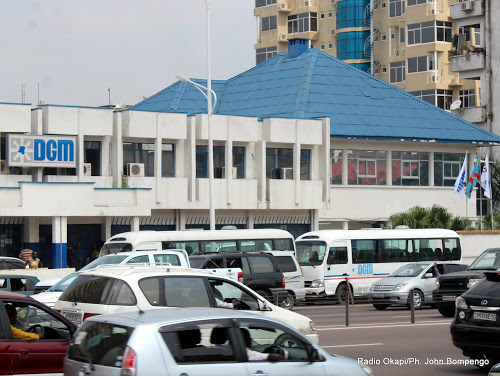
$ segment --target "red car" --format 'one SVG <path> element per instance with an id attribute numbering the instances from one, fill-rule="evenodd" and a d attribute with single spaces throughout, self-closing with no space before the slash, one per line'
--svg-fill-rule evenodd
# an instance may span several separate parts
<path id="1" fill-rule="evenodd" d="M 10 292 L 0 292 L 0 375 L 63 373 L 63 362 L 69 342 L 77 328 L 74 324 L 55 311 L 28 296 Z M 7 309 L 11 311 L 13 307 L 17 312 L 17 319 L 13 326 L 25 332 L 43 333 L 43 339 L 33 340 L 24 340 L 14 339 Z"/>

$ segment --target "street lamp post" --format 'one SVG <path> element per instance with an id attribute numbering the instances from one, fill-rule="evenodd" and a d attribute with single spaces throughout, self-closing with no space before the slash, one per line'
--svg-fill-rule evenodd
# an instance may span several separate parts
<path id="1" fill-rule="evenodd" d="M 207 99 L 207 114 L 208 142 L 208 166 L 209 188 L 210 230 L 215 230 L 215 218 L 214 197 L 213 178 L 214 180 L 213 155 L 213 145 L 211 121 L 212 114 L 217 102 L 217 97 L 215 92 L 210 88 L 210 83 L 207 88 L 193 81 L 187 77 L 179 75 L 176 75 L 177 79 L 181 81 L 189 83 L 195 86 Z M 211 98 L 212 94 L 214 98 L 213 105 Z"/>

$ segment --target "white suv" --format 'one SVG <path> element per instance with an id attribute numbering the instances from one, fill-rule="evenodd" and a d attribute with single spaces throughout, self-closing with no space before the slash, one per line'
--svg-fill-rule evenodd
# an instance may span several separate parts
<path id="1" fill-rule="evenodd" d="M 296 328 L 318 344 L 318 337 L 314 323 L 307 317 L 284 309 L 274 305 L 246 286 L 238 282 L 225 277 L 217 276 L 208 271 L 178 268 L 160 267 L 126 266 L 102 268 L 80 273 L 77 277 L 66 289 L 54 306 L 56 310 L 75 323 L 79 325 L 88 317 L 93 315 L 171 307 L 215 307 L 232 306 L 231 302 L 238 301 L 234 304 L 237 308 L 281 320 Z"/>

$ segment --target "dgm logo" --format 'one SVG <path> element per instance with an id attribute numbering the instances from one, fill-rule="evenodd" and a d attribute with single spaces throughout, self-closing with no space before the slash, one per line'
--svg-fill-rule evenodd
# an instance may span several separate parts
<path id="1" fill-rule="evenodd" d="M 9 166 L 13 166 L 62 167 L 76 167 L 75 158 L 75 147 L 76 137 L 52 136 L 33 136 L 10 134 L 8 136 L 8 152 L 9 158 L 8 162 Z"/>
<path id="2" fill-rule="evenodd" d="M 358 267 L 358 275 L 366 275 L 373 274 L 373 264 L 359 264 Z"/>

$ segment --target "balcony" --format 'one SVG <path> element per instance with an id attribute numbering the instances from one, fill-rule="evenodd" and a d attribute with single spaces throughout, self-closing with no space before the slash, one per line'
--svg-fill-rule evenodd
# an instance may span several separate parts
<path id="1" fill-rule="evenodd" d="M 476 123 L 481 123 L 486 121 L 486 106 L 478 106 L 476 107 L 472 107 L 460 108 L 456 110 L 452 110 L 451 113 L 462 118 L 463 119 L 469 122 Z"/>
<path id="2" fill-rule="evenodd" d="M 476 16 L 480 16 L 484 14 L 484 9 L 482 5 L 482 1 L 478 0 L 471 0 L 467 1 L 458 2 L 454 4 L 450 5 L 450 10 L 451 18 L 457 20 Z"/>
<path id="3" fill-rule="evenodd" d="M 460 79 L 475 78 L 479 78 L 483 72 L 485 65 L 485 55 L 484 51 L 480 52 L 468 52 L 460 55 L 450 56 L 450 70 L 453 72 L 460 72 Z"/>
<path id="4" fill-rule="evenodd" d="M 266 193 L 269 209 L 284 209 L 292 207 L 296 209 L 318 209 L 323 207 L 322 196 L 322 182 L 320 181 L 302 180 L 298 182 L 294 180 L 280 179 L 267 179 Z"/>

